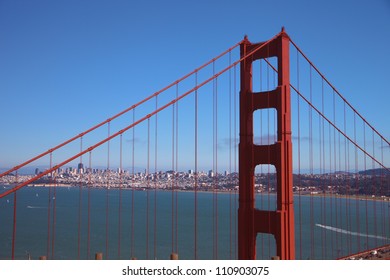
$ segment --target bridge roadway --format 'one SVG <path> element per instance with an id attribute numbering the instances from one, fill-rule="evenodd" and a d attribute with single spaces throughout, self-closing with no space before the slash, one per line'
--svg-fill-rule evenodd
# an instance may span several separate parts
<path id="1" fill-rule="evenodd" d="M 390 245 L 386 245 L 378 248 L 377 249 L 373 249 L 362 252 L 352 255 L 342 258 L 340 259 L 345 260 L 390 260 Z"/>

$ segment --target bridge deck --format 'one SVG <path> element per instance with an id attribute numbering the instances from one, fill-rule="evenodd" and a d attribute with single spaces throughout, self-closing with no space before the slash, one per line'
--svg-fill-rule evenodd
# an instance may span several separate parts
<path id="1" fill-rule="evenodd" d="M 374 249 L 366 251 L 357 254 L 351 255 L 340 259 L 347 260 L 390 260 L 390 244 L 385 246 Z"/>

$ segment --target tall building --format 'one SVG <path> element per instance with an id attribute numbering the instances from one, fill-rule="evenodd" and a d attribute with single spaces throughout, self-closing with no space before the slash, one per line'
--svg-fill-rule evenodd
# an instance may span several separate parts
<path id="1" fill-rule="evenodd" d="M 78 166 L 78 167 L 77 169 L 78 173 L 82 174 L 80 173 L 84 173 L 84 168 L 83 163 L 79 163 Z"/>

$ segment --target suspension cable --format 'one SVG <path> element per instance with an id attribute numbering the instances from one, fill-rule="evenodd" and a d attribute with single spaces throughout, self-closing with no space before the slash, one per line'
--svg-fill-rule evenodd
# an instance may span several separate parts
<path id="1" fill-rule="evenodd" d="M 196 90 L 202 87 L 221 75 L 230 69 L 234 67 L 247 58 L 266 46 L 272 41 L 280 35 L 278 34 L 272 38 L 261 45 L 255 48 L 245 56 L 239 59 L 230 65 L 220 71 L 213 76 L 207 79 L 200 83 L 195 87 L 187 91 L 164 105 L 159 107 L 159 109 L 152 112 L 143 117 L 122 129 L 113 134 L 112 134 L 94 145 L 60 163 L 49 169 L 44 171 L 30 179 L 0 194 L 0 199 L 8 195 L 46 175 L 52 171 L 72 161 L 102 145 L 106 143 L 112 139 L 119 136 L 119 135 L 143 122 L 154 115 L 170 106 L 171 106 L 190 94 Z"/>
<path id="2" fill-rule="evenodd" d="M 148 101 L 166 91 L 182 81 L 193 75 L 202 69 L 203 69 L 212 63 L 216 60 L 222 57 L 239 46 L 243 41 L 243 40 L 237 43 L 214 58 L 180 78 L 174 82 L 165 87 L 142 100 L 135 104 L 129 107 L 115 115 L 100 123 L 71 138 L 52 148 L 47 151 L 40 154 L 0 174 L 0 178 L 13 172 L 35 161 L 72 142 L 83 136 L 112 121 L 143 104 Z M 275 36 L 273 39 L 277 37 Z"/>
<path id="3" fill-rule="evenodd" d="M 334 91 L 361 119 L 381 138 L 389 145 L 390 145 L 390 141 L 389 141 L 383 136 L 364 118 L 363 117 L 341 94 L 319 70 L 311 61 L 302 51 L 293 40 L 292 41 L 290 37 L 290 41 L 293 45 L 306 60 L 311 66 L 321 77 Z"/>

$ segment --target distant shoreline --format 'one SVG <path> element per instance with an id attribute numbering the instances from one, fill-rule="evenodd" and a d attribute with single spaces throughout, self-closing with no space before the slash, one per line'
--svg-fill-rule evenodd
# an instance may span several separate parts
<path id="1" fill-rule="evenodd" d="M 312 194 L 308 193 L 302 194 L 297 193 L 299 192 L 294 192 L 294 196 L 311 197 L 340 198 L 358 200 L 363 201 L 389 201 L 390 204 L 390 197 L 382 196 L 377 196 L 373 197 L 372 195 L 357 195 L 335 194 L 324 194 L 320 193 Z M 50 187 L 71 188 L 79 188 L 79 186 L 71 184 L 29 184 L 28 187 Z M 216 191 L 212 190 L 207 190 L 201 189 L 203 190 L 197 190 L 198 193 L 212 193 L 214 192 L 219 194 L 223 194 L 238 193 L 238 190 L 220 190 Z M 178 188 L 173 191 L 181 192 L 195 192 L 195 189 L 182 189 Z M 139 187 L 134 189 L 136 191 L 145 191 L 148 189 Z M 166 189 L 158 188 L 157 191 L 172 191 L 171 189 Z M 121 190 L 128 191 L 133 190 L 132 188 L 122 188 Z M 99 187 L 94 186 L 93 189 L 103 189 L 106 187 Z M 115 190 L 119 190 L 116 186 L 109 189 Z M 257 195 L 261 195 L 261 192 L 256 192 Z M 148 190 L 156 190 L 153 187 Z M 271 195 L 277 195 L 274 191 Z M 268 195 L 268 193 L 264 193 L 262 194 Z M 86 188 L 85 185 L 81 187 Z"/>

